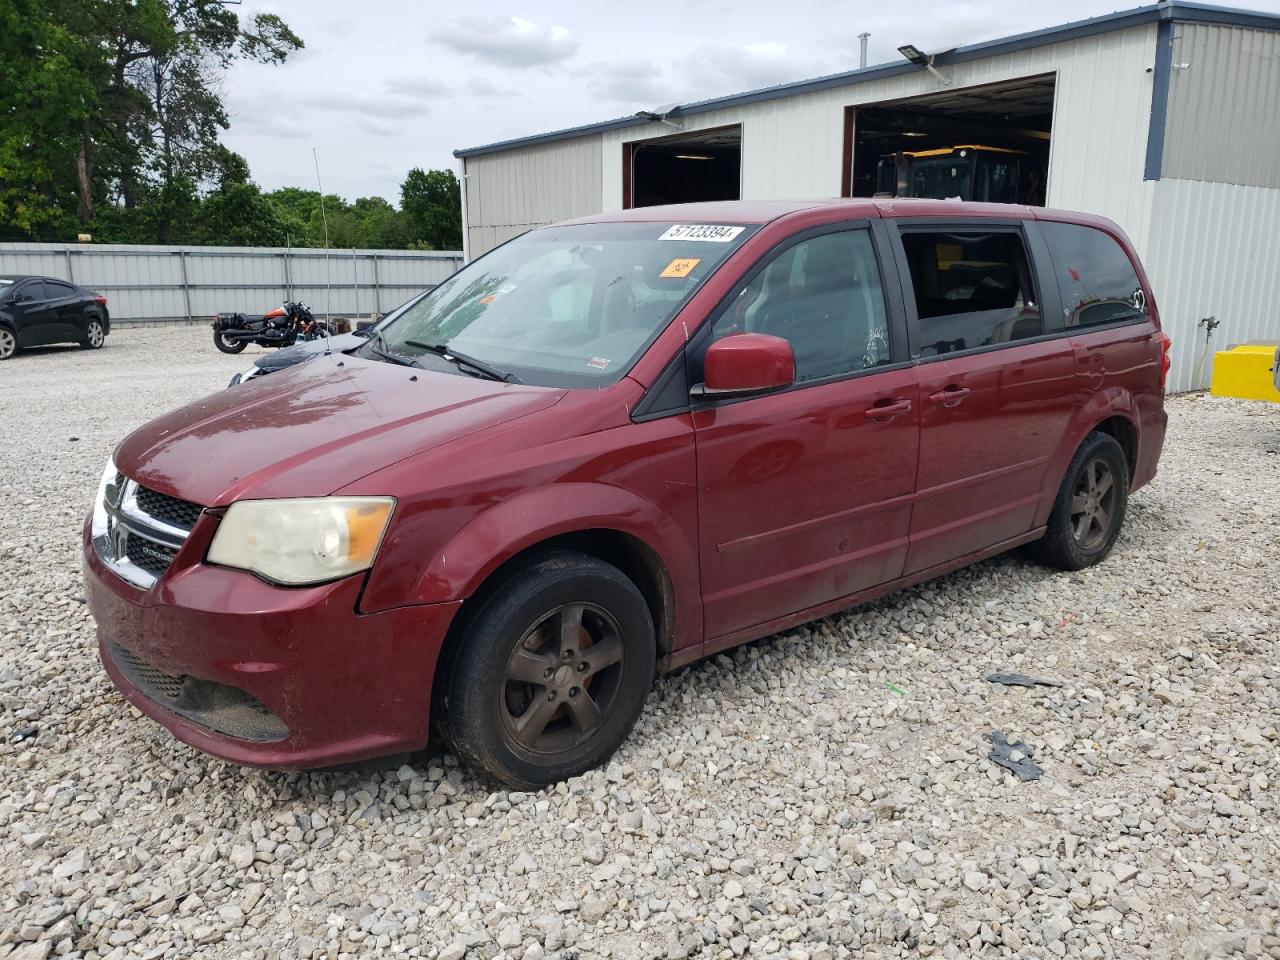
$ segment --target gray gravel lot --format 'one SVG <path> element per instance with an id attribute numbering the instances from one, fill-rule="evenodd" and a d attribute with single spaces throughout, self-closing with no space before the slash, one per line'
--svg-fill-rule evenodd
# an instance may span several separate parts
<path id="1" fill-rule="evenodd" d="M 196 753 L 126 706 L 100 671 L 79 577 L 79 530 L 106 455 L 132 427 L 222 385 L 258 351 L 223 357 L 202 327 L 116 331 L 100 353 L 60 348 L 23 354 L 0 366 L 0 957 L 366 957 L 787 957 L 1280 957 L 1280 723 L 1280 406 L 1189 397 L 1175 399 L 1160 478 L 1132 498 L 1127 528 L 1106 564 L 1077 574 L 1052 572 L 1010 555 L 661 678 L 630 741 L 607 768 L 538 794 L 490 792 L 436 751 L 379 769 L 303 774 L 251 772 Z M 1027 743 L 1045 776 L 1024 784 L 986 758 L 993 729 Z M 983 681 L 995 669 L 1056 678 L 1062 687 L 1006 688 Z"/>

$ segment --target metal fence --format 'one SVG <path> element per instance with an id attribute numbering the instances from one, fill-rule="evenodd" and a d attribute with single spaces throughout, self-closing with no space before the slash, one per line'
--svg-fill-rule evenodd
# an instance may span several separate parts
<path id="1" fill-rule="evenodd" d="M 463 254 L 456 251 L 340 250 L 230 247 L 186 247 L 141 245 L 0 243 L 0 274 L 34 274 L 64 279 L 105 295 L 113 322 L 204 319 L 220 311 L 262 312 L 288 299 L 305 301 L 318 316 L 329 314 L 352 316 L 388 311 L 417 293 L 443 281 L 463 265 Z"/>

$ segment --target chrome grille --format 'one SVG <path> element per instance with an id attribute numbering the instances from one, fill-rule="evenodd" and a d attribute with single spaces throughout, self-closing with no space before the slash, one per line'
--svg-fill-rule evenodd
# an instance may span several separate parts
<path id="1" fill-rule="evenodd" d="M 136 493 L 136 501 L 139 509 L 148 516 L 179 528 L 189 531 L 193 528 L 203 508 L 198 505 L 139 486 Z"/>
<path id="2" fill-rule="evenodd" d="M 103 501 L 95 515 L 105 519 L 104 529 L 96 525 L 92 544 L 102 561 L 124 579 L 144 589 L 151 587 L 168 569 L 204 509 L 198 505 L 145 488 L 118 473 L 115 480 L 107 485 Z"/>
<path id="3" fill-rule="evenodd" d="M 167 570 L 177 551 L 165 545 L 153 542 L 136 535 L 127 536 L 125 554 L 130 562 L 157 578 Z"/>

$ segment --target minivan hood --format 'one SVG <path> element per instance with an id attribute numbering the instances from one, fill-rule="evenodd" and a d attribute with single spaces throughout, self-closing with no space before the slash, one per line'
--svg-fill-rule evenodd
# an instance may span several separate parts
<path id="1" fill-rule="evenodd" d="M 206 506 L 220 506 L 244 498 L 323 496 L 404 458 L 554 405 L 566 391 L 510 384 L 335 355 L 331 361 L 309 362 L 211 395 L 150 422 L 126 438 L 115 454 L 117 469 L 144 486 Z"/>

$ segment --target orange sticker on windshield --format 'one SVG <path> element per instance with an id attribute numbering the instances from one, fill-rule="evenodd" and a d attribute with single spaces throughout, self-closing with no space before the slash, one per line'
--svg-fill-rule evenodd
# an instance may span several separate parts
<path id="1" fill-rule="evenodd" d="M 686 278 L 700 262 L 700 258 L 678 258 L 672 260 L 663 270 L 660 274 L 660 278 Z"/>

